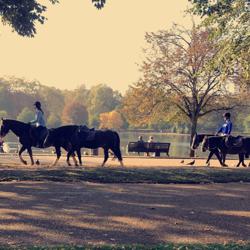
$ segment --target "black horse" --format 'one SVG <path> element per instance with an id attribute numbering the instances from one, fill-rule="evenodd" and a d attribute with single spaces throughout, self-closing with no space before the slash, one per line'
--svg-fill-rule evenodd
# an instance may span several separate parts
<path id="1" fill-rule="evenodd" d="M 204 138 L 214 137 L 214 135 L 210 134 L 198 134 L 196 133 L 193 138 L 192 145 L 191 143 L 191 148 L 192 150 L 196 150 L 202 142 L 203 142 Z M 215 154 L 221 165 L 222 166 L 226 166 L 225 161 L 226 157 L 225 155 L 224 162 L 221 156 L 221 154 L 218 148 L 213 148 L 215 149 L 211 149 L 208 157 L 206 162 L 207 166 L 210 166 L 210 160 L 214 154 Z"/>
<path id="2" fill-rule="evenodd" d="M 227 137 L 217 136 L 213 136 L 211 137 L 204 137 L 204 139 L 202 143 L 202 151 L 204 152 L 209 149 L 210 153 L 208 159 L 209 162 L 211 158 L 211 152 L 217 151 L 221 152 L 221 156 L 217 157 L 220 162 L 224 163 L 225 167 L 226 166 L 224 162 L 227 154 L 238 154 L 239 156 L 239 161 L 236 167 L 239 167 L 241 163 L 245 168 L 247 166 L 244 162 L 244 157 L 245 155 L 249 155 L 250 151 L 250 138 L 236 137 L 231 136 Z M 240 144 L 237 143 L 236 145 L 233 143 L 240 140 Z"/>
<path id="3" fill-rule="evenodd" d="M 69 156 L 76 151 L 80 163 L 82 166 L 81 153 L 81 148 L 85 147 L 86 148 L 95 149 L 101 147 L 104 149 L 104 160 L 101 166 L 104 166 L 109 157 L 109 150 L 111 150 L 118 159 L 122 167 L 123 165 L 122 157 L 120 149 L 120 139 L 118 133 L 114 131 L 110 130 L 94 130 L 96 131 L 85 129 L 81 129 L 81 126 L 76 126 L 76 130 L 71 132 L 74 133 L 69 134 L 68 138 L 66 138 L 71 149 L 68 151 L 67 158 L 67 163 L 69 160 Z M 58 137 L 60 132 L 60 128 L 49 131 L 44 143 L 45 147 L 55 145 L 56 149 L 60 148 L 60 142 L 58 141 Z M 62 133 L 66 136 L 67 132 Z M 92 134 L 90 139 L 90 133 L 95 133 Z"/>
<path id="4" fill-rule="evenodd" d="M 29 155 L 31 160 L 31 165 L 34 165 L 34 161 L 32 151 L 32 147 L 37 147 L 38 143 L 34 132 L 36 128 L 32 126 L 29 124 L 25 123 L 15 120 L 6 119 L 2 119 L 2 123 L 1 127 L 0 136 L 2 137 L 6 136 L 9 132 L 11 130 L 19 139 L 20 144 L 22 145 L 18 153 L 20 159 L 23 164 L 27 165 L 27 161 L 25 161 L 22 157 L 22 153 L 27 149 Z M 64 145 L 62 142 L 62 146 L 67 152 L 68 150 L 68 144 L 64 143 Z M 44 138 L 41 138 L 44 140 L 48 134 L 44 134 Z M 72 155 L 75 162 L 74 156 L 75 155 Z M 41 147 L 39 148 L 43 148 L 45 147 Z"/>
<path id="5" fill-rule="evenodd" d="M 10 130 L 18 137 L 19 137 L 19 141 L 22 146 L 21 147 L 18 153 L 20 159 L 23 164 L 27 165 L 27 161 L 25 161 L 22 157 L 22 153 L 27 149 L 29 155 L 31 160 L 31 164 L 34 165 L 34 161 L 32 153 L 32 146 L 36 148 L 37 142 L 38 144 L 36 137 L 34 136 L 36 128 L 33 127 L 29 124 L 21 122 L 16 120 L 4 119 L 2 117 L 2 123 L 1 127 L 0 136 L 3 137 L 7 135 Z M 45 139 L 46 134 L 43 138 Z"/>

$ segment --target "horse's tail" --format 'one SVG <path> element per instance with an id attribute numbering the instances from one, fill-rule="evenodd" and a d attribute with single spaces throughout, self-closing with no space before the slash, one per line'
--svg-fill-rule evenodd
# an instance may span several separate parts
<path id="1" fill-rule="evenodd" d="M 119 134 L 115 131 L 113 131 L 114 137 L 114 145 L 113 143 L 114 149 L 113 147 L 114 153 L 117 157 L 119 161 L 122 161 L 122 156 L 120 148 L 120 139 Z"/>

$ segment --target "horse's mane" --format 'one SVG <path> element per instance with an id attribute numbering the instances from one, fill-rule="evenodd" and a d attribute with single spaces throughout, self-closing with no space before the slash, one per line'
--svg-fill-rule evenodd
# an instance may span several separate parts
<path id="1" fill-rule="evenodd" d="M 2 121 L 7 122 L 14 123 L 22 125 L 29 125 L 29 124 L 24 122 L 12 119 L 5 119 Z"/>

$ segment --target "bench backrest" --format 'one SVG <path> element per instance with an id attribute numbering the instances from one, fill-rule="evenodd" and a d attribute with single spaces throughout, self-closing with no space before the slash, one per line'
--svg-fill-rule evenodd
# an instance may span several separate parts
<path id="1" fill-rule="evenodd" d="M 160 150 L 168 152 L 169 151 L 170 143 L 154 142 L 129 142 L 128 147 L 128 152 L 146 152 L 151 150 L 156 151 L 156 150 Z"/>

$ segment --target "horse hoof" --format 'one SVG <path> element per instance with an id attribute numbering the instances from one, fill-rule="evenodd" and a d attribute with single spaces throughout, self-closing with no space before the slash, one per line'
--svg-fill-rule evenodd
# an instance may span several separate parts
<path id="1" fill-rule="evenodd" d="M 23 161 L 23 164 L 26 165 L 27 165 L 27 161 Z"/>

